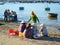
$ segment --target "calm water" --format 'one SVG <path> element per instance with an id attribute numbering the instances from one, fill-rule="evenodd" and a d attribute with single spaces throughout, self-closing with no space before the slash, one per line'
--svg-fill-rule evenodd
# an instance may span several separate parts
<path id="1" fill-rule="evenodd" d="M 40 21 L 40 23 L 45 23 L 47 25 L 53 25 L 60 26 L 60 5 L 57 3 L 49 3 L 51 4 L 47 3 L 5 3 L 4 5 L 0 5 L 0 18 L 4 18 L 3 13 L 4 15 L 4 10 L 7 9 L 13 10 L 17 12 L 18 18 L 18 20 L 23 20 L 27 21 L 29 19 L 30 13 L 32 10 L 33 10 L 38 17 Z M 48 19 L 47 15 L 49 12 L 53 13 L 57 13 L 58 14 L 58 18 L 53 20 L 54 19 Z M 46 6 L 47 7 L 50 7 L 50 11 L 45 11 Z M 24 7 L 24 10 L 23 11 L 19 10 L 19 7 Z"/>

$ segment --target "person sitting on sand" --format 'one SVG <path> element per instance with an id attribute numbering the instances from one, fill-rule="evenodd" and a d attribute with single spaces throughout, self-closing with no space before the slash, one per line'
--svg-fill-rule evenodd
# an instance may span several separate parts
<path id="1" fill-rule="evenodd" d="M 30 24 L 32 25 L 32 29 L 34 30 L 33 34 L 33 38 L 39 38 L 38 34 L 39 32 L 37 28 L 37 25 L 34 23 Z"/>
<path id="2" fill-rule="evenodd" d="M 19 36 L 22 37 L 23 35 L 23 33 L 26 27 L 26 24 L 24 20 L 22 20 L 18 28 L 19 32 Z"/>
<path id="3" fill-rule="evenodd" d="M 41 32 L 41 36 L 48 36 L 48 32 L 45 26 L 45 24 L 40 24 L 40 28 L 41 27 L 39 31 Z"/>
<path id="4" fill-rule="evenodd" d="M 29 23 L 27 23 L 26 28 L 23 33 L 23 37 L 26 38 L 33 38 L 33 29 L 31 28 L 31 24 Z"/>
<path id="5" fill-rule="evenodd" d="M 35 13 L 32 11 L 30 15 L 30 20 L 29 18 L 28 23 L 31 19 L 33 22 L 33 23 L 37 23 L 37 20 L 39 23 L 39 20 Z"/>

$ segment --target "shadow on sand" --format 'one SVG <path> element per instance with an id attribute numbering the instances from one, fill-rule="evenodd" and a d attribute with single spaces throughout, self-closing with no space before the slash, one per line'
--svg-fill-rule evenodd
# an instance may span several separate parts
<path id="1" fill-rule="evenodd" d="M 0 25 L 5 25 L 1 23 L 0 23 Z"/>
<path id="2" fill-rule="evenodd" d="M 40 37 L 34 40 L 41 40 L 52 41 L 60 42 L 60 38 L 56 37 Z"/>

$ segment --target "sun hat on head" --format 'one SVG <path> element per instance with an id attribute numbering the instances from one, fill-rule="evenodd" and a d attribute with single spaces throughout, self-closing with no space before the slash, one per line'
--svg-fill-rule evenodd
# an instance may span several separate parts
<path id="1" fill-rule="evenodd" d="M 43 24 L 40 24 L 40 27 L 45 27 L 45 24 L 41 23 Z"/>
<path id="2" fill-rule="evenodd" d="M 22 19 L 21 23 L 25 23 L 24 19 L 23 21 Z"/>

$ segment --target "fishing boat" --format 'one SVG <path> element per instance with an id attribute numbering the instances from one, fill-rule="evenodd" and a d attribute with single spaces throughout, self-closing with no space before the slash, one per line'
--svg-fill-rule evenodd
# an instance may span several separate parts
<path id="1" fill-rule="evenodd" d="M 48 13 L 48 17 L 57 17 L 59 15 L 56 13 Z"/>
<path id="2" fill-rule="evenodd" d="M 19 10 L 24 10 L 24 7 L 19 7 Z"/>
<path id="3" fill-rule="evenodd" d="M 50 9 L 51 8 L 47 7 L 46 6 L 45 11 L 50 11 Z"/>
<path id="4" fill-rule="evenodd" d="M 4 5 L 4 2 L 0 2 L 0 5 Z"/>
<path id="5" fill-rule="evenodd" d="M 47 15 L 49 20 L 57 20 L 57 18 L 58 14 L 56 13 L 48 13 L 48 15 Z"/>

